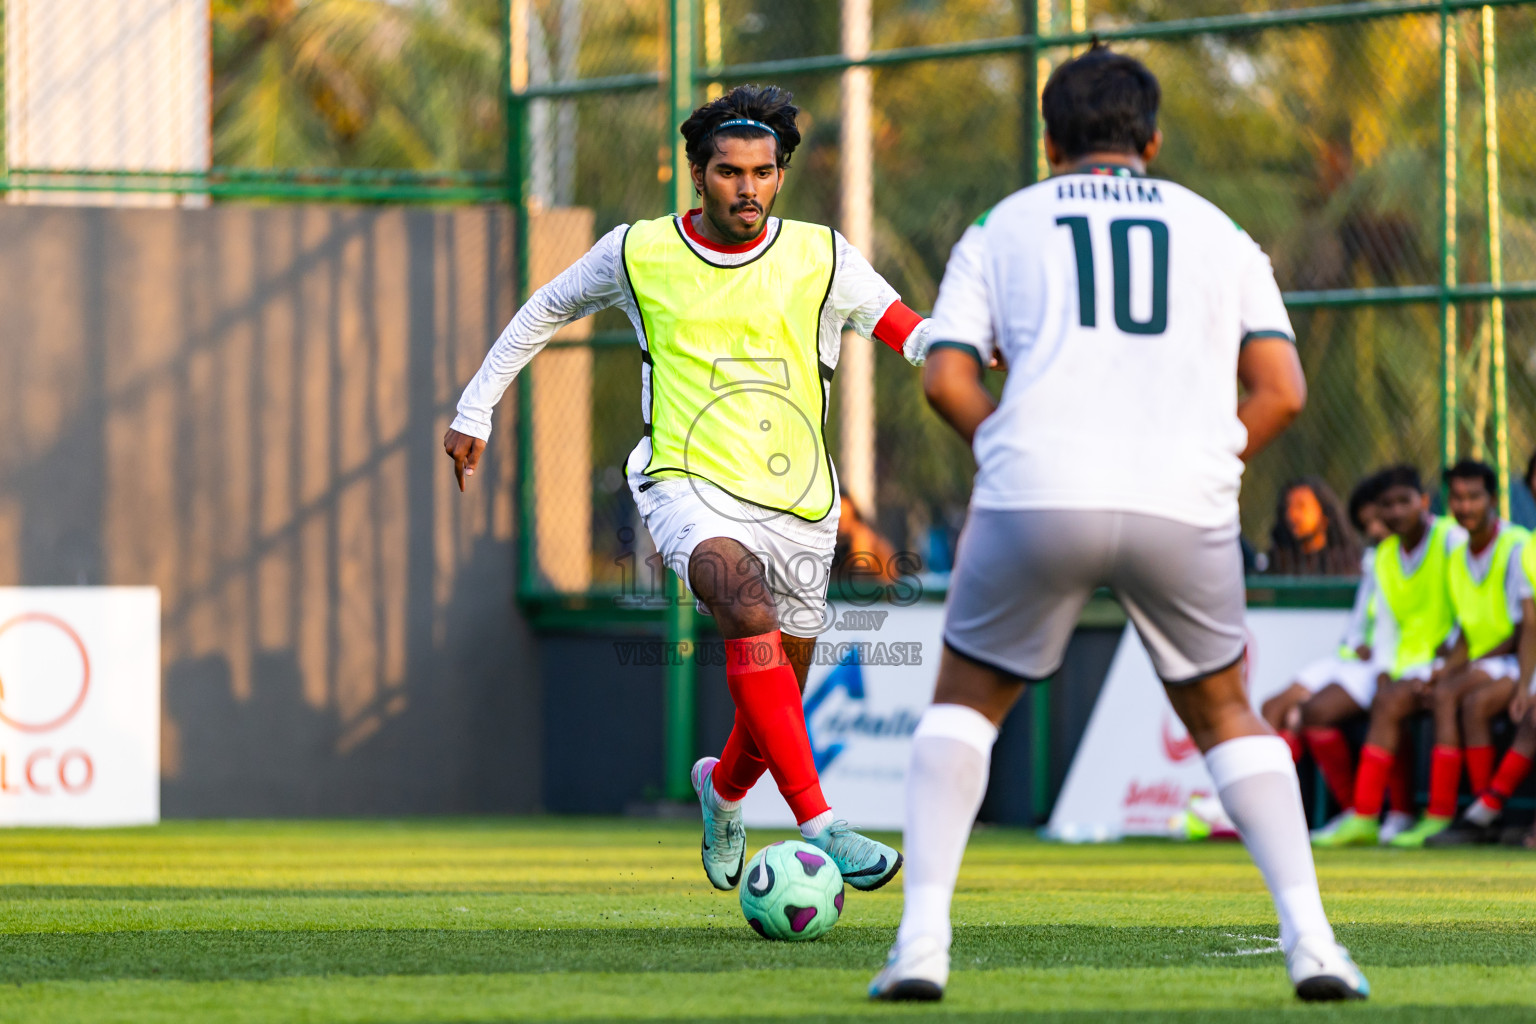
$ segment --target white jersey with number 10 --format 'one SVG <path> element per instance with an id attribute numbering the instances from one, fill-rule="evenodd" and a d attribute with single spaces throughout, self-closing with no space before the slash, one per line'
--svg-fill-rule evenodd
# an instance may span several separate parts
<path id="1" fill-rule="evenodd" d="M 974 506 L 995 509 L 1090 509 L 1140 512 L 1208 528 L 1235 522 L 1246 432 L 1237 416 L 1236 367 L 1241 346 L 1256 338 L 1295 338 L 1269 260 L 1255 242 L 1214 205 L 1180 185 L 1122 171 L 1060 175 L 1010 195 L 967 230 L 952 252 L 935 306 L 932 339 L 974 347 L 984 363 L 1000 348 L 1009 367 L 999 408 L 977 431 Z"/>

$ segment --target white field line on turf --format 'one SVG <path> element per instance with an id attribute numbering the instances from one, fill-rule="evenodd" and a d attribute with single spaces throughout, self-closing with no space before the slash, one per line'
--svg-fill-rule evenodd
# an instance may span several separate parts
<path id="1" fill-rule="evenodd" d="M 1232 933 L 1223 933 L 1224 937 L 1246 940 L 1251 940 L 1265 943 L 1264 948 L 1246 949 L 1231 951 L 1218 951 L 1208 952 L 1202 955 L 1208 957 L 1230 957 L 1260 955 L 1283 952 L 1279 939 L 1260 935 L 1240 935 Z"/>

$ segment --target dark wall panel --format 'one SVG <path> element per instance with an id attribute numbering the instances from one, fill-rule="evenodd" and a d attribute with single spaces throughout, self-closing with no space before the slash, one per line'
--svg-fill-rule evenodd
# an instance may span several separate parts
<path id="1" fill-rule="evenodd" d="M 539 692 L 533 644 L 514 607 L 511 402 L 503 404 L 496 438 L 468 495 L 457 494 L 439 444 L 460 390 L 512 311 L 511 219 L 501 210 L 289 206 L 138 210 L 0 206 L 0 423 L 0 585 L 149 584 L 161 588 L 164 614 L 163 808 L 166 816 L 465 812 L 536 809 L 540 790 Z"/>

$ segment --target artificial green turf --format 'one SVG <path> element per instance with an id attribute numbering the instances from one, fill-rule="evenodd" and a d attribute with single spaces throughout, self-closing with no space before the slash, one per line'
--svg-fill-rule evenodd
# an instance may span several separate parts
<path id="1" fill-rule="evenodd" d="M 698 865 L 696 828 L 662 822 L 548 820 L 185 824 L 108 832 L 8 831 L 0 840 L 0 1021 L 465 1021 L 563 1019 L 871 1020 L 936 1012 L 966 1020 L 1262 1022 L 1361 1019 L 1388 1021 L 1536 1020 L 1536 858 L 1519 849 L 1327 851 L 1318 858 L 1325 898 L 1340 934 L 1376 987 L 1369 1005 L 1326 1008 L 1296 1004 L 1285 980 L 1268 896 L 1241 848 L 1230 844 L 1068 847 L 1042 843 L 1023 833 L 995 829 L 974 837 L 955 908 L 954 976 L 940 1008 L 871 1006 L 861 995 L 890 942 L 900 909 L 899 885 L 870 895 L 850 891 L 842 923 L 819 943 L 763 942 L 741 922 L 734 895 L 710 890 Z M 779 836 L 754 831 L 753 846 Z"/>

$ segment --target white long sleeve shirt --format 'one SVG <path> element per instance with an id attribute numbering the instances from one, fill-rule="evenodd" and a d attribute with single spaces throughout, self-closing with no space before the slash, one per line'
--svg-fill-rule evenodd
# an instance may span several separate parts
<path id="1" fill-rule="evenodd" d="M 1362 556 L 1361 575 L 1345 632 L 1341 641 L 1342 646 L 1352 650 L 1373 643 L 1374 626 L 1378 614 L 1373 607 L 1376 595 L 1374 564 L 1376 552 L 1374 548 L 1367 548 Z"/>

